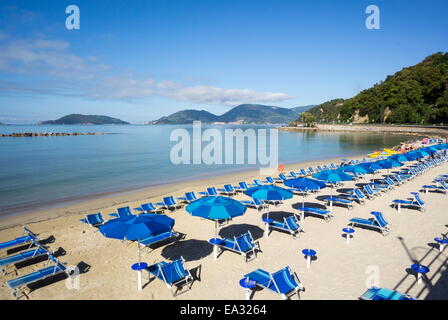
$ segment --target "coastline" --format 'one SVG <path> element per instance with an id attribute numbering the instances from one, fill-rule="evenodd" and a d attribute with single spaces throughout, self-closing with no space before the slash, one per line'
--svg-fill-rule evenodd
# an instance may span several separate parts
<path id="1" fill-rule="evenodd" d="M 413 126 L 401 125 L 381 125 L 359 124 L 348 125 L 338 124 L 316 124 L 315 127 L 307 127 L 299 126 L 295 127 L 291 126 L 278 127 L 277 130 L 290 131 L 324 131 L 333 132 L 337 131 L 342 132 L 362 132 L 369 133 L 400 134 L 407 135 L 424 136 L 429 134 L 434 135 L 438 135 L 444 137 L 448 137 L 448 127 Z"/>
<path id="2" fill-rule="evenodd" d="M 132 188 L 119 191 L 102 193 L 84 196 L 71 199 L 63 199 L 49 202 L 35 210 L 31 209 L 27 209 L 17 212 L 7 213 L 0 217 L 0 230 L 10 229 L 22 225 L 36 223 L 69 216 L 82 216 L 89 213 L 102 212 L 105 214 L 114 212 L 116 207 L 131 205 L 132 208 L 136 207 L 143 203 L 150 202 L 160 202 L 163 196 L 173 195 L 177 197 L 183 196 L 185 192 L 194 191 L 196 192 L 205 190 L 207 186 L 221 186 L 224 184 L 230 183 L 234 185 L 241 181 L 251 180 L 263 177 L 258 170 L 241 168 L 230 173 L 217 174 L 203 177 L 165 183 L 146 187 Z M 361 152 L 345 156 L 335 157 L 330 158 L 325 156 L 321 158 L 298 162 L 288 163 L 284 163 L 286 172 L 320 164 L 333 162 L 339 163 L 341 158 L 352 159 L 357 159 L 365 152 Z"/>

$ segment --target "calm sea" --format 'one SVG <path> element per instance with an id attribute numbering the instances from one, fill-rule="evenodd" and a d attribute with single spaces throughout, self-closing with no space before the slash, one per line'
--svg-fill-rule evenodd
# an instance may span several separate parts
<path id="1" fill-rule="evenodd" d="M 170 140 L 170 133 L 177 128 L 184 128 L 191 131 L 191 126 L 142 126 L 136 125 L 110 126 L 16 126 L 0 126 L 0 133 L 25 132 L 96 132 L 111 133 L 106 135 L 53 137 L 22 137 L 18 138 L 6 137 L 0 138 L 0 215 L 22 212 L 44 207 L 50 204 L 73 200 L 104 193 L 130 190 L 157 185 L 224 174 L 241 170 L 259 167 L 251 165 L 174 165 L 170 160 L 170 150 L 177 143 Z M 365 154 L 376 149 L 395 145 L 409 137 L 398 135 L 388 135 L 357 133 L 302 133 L 278 131 L 278 154 L 280 163 L 288 163 Z M 212 127 L 218 130 L 241 128 L 268 129 L 273 126 L 251 125 L 218 125 Z M 211 127 L 203 125 L 203 130 Z"/>

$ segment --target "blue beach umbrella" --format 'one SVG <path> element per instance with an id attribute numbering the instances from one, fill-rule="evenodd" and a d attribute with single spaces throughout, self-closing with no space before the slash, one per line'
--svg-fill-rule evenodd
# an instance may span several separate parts
<path id="1" fill-rule="evenodd" d="M 99 231 L 106 237 L 115 239 L 128 240 L 138 240 L 139 262 L 140 264 L 140 240 L 163 233 L 171 231 L 175 223 L 175 220 L 165 215 L 147 214 L 136 216 L 129 216 L 111 220 L 99 227 Z"/>
<path id="2" fill-rule="evenodd" d="M 304 207 L 304 202 L 307 191 L 319 190 L 325 188 L 326 188 L 326 186 L 325 182 L 308 178 L 303 177 L 301 178 L 289 179 L 284 181 L 284 185 L 298 190 L 301 192 L 303 196 L 302 207 Z"/>
<path id="3" fill-rule="evenodd" d="M 345 172 L 350 172 L 356 174 L 364 174 L 368 173 L 370 174 L 374 172 L 374 170 L 364 166 L 358 165 L 353 165 L 349 166 L 343 167 L 339 170 Z"/>
<path id="4" fill-rule="evenodd" d="M 399 167 L 403 165 L 401 162 L 391 159 L 388 159 L 384 160 L 380 160 L 376 162 L 382 169 L 390 169 L 395 167 Z"/>
<path id="5" fill-rule="evenodd" d="M 376 162 L 368 162 L 360 164 L 360 166 L 362 166 L 374 171 L 382 169 Z"/>
<path id="6" fill-rule="evenodd" d="M 350 175 L 342 171 L 338 170 L 329 170 L 325 171 L 322 171 L 311 176 L 316 179 L 325 181 L 333 184 L 334 183 L 336 182 L 347 181 L 353 180 L 353 176 Z"/>
<path id="7" fill-rule="evenodd" d="M 305 190 L 316 190 L 321 189 L 326 187 L 326 184 L 323 182 L 318 180 L 302 177 L 300 178 L 289 179 L 284 181 L 284 185 L 288 187 L 300 189 Z"/>
<path id="8" fill-rule="evenodd" d="M 331 183 L 332 182 L 349 181 L 353 179 L 353 177 L 340 170 L 326 170 L 328 171 L 323 171 L 312 175 L 313 178 L 320 180 L 326 181 Z"/>
<path id="9" fill-rule="evenodd" d="M 234 199 L 228 197 L 216 196 L 207 196 L 194 201 L 187 205 L 185 209 L 191 216 L 196 216 L 215 221 L 215 238 L 217 238 L 217 220 L 228 220 L 234 217 L 241 216 L 246 212 L 247 208 L 244 204 Z"/>
<path id="10" fill-rule="evenodd" d="M 251 187 L 244 191 L 245 194 L 255 199 L 263 200 L 268 201 L 279 201 L 293 198 L 293 193 L 283 188 L 277 186 L 271 185 L 263 185 L 261 186 Z M 267 219 L 269 216 L 269 202 L 268 206 Z"/>
<path id="11" fill-rule="evenodd" d="M 403 154 L 397 154 L 390 157 L 389 159 L 401 162 L 414 161 L 415 159 L 415 158 L 405 153 Z"/>

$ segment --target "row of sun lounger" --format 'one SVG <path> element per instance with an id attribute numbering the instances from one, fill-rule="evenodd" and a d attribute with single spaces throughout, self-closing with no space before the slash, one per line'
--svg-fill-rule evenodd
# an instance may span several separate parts
<path id="1" fill-rule="evenodd" d="M 69 275 L 69 272 L 65 266 L 57 260 L 55 256 L 46 248 L 41 244 L 38 236 L 25 227 L 23 227 L 23 235 L 19 237 L 6 242 L 0 243 L 0 250 L 9 250 L 23 247 L 20 252 L 0 258 L 0 266 L 3 277 L 9 273 L 7 271 L 9 266 L 30 261 L 42 257 L 47 257 L 46 266 L 31 273 L 23 275 L 14 279 L 6 280 L 6 285 L 11 291 L 12 296 L 17 299 L 23 296 L 28 296 L 29 293 L 28 286 L 34 283 L 62 273 Z M 17 276 L 17 269 L 14 269 Z"/>

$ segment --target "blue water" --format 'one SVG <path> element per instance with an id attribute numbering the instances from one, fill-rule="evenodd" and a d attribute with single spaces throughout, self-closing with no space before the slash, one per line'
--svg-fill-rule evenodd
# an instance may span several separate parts
<path id="1" fill-rule="evenodd" d="M 258 165 L 173 165 L 170 160 L 170 150 L 177 142 L 170 142 L 170 133 L 177 128 L 185 128 L 191 131 L 191 126 L 141 126 L 137 125 L 115 126 L 90 126 L 0 126 L 0 133 L 25 132 L 98 132 L 111 133 L 106 135 L 53 137 L 0 137 L 0 215 L 4 215 L 42 207 L 51 203 L 76 199 L 97 194 L 130 190 L 172 182 L 213 176 L 250 168 L 258 168 Z M 358 133 L 306 133 L 278 131 L 279 140 L 278 151 L 280 163 L 288 163 L 363 154 L 382 147 L 390 147 L 408 138 L 401 135 L 389 135 Z M 252 128 L 256 129 L 273 127 L 260 125 L 220 125 L 212 127 L 220 130 L 238 128 L 245 129 Z M 211 126 L 202 126 L 205 130 Z"/>

